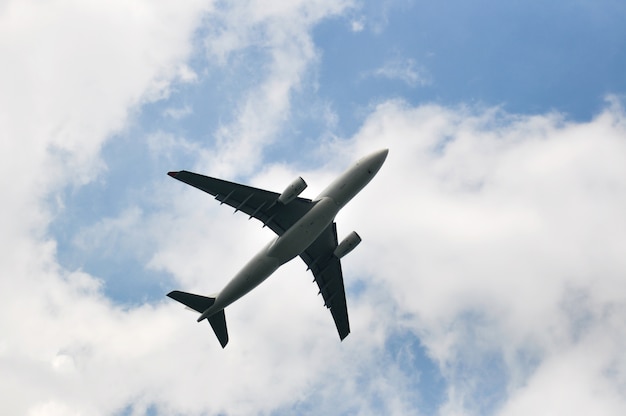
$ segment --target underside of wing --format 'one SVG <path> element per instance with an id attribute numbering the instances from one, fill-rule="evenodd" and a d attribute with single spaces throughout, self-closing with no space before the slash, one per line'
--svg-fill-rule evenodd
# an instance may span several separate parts
<path id="1" fill-rule="evenodd" d="M 278 201 L 280 194 L 269 191 L 182 170 L 178 172 L 169 172 L 168 175 L 197 188 L 214 196 L 220 202 L 235 208 L 235 212 L 240 211 L 248 214 L 250 219 L 255 218 L 280 236 L 312 208 L 313 202 L 308 199 L 297 197 L 286 204 Z"/>
<path id="2" fill-rule="evenodd" d="M 345 291 L 340 260 L 333 253 L 338 244 L 336 229 L 336 224 L 333 222 L 300 256 L 314 275 L 314 279 L 324 300 L 324 305 L 329 308 L 336 326 L 340 339 L 343 340 L 350 332 Z"/>

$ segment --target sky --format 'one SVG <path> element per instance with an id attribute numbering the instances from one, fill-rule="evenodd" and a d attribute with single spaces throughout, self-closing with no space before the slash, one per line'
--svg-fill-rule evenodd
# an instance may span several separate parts
<path id="1" fill-rule="evenodd" d="M 622 415 L 626 413 L 626 80 L 626 3 L 617 0 L 479 1 L 287 1 L 7 0 L 0 2 L 0 252 L 0 412 L 15 415 L 379 415 Z M 208 325 L 164 295 L 172 290 L 214 294 L 271 238 L 273 233 L 165 174 L 184 169 L 279 192 L 300 175 L 310 185 L 301 196 L 311 198 L 360 156 L 389 147 L 388 159 L 376 177 L 336 218 L 339 239 L 356 230 L 364 241 L 342 261 L 352 333 L 341 343 L 304 262 L 294 259 L 247 296 L 225 309 L 231 342 L 222 350 Z"/>

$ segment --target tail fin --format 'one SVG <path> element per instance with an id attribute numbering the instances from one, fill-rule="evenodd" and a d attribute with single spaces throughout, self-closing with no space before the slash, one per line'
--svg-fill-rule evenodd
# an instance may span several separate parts
<path id="1" fill-rule="evenodd" d="M 202 296 L 180 291 L 171 291 L 167 296 L 175 300 L 200 313 L 202 313 L 214 304 L 215 298 Z M 228 336 L 224 311 L 222 310 L 210 316 L 209 315 L 208 320 L 223 349 L 228 342 Z"/>

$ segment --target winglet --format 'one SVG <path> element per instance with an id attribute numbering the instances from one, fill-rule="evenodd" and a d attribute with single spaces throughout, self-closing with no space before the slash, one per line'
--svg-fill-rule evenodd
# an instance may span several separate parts
<path id="1" fill-rule="evenodd" d="M 179 172 L 173 171 L 169 172 L 168 171 L 168 175 L 174 178 L 176 178 L 176 177 Z"/>

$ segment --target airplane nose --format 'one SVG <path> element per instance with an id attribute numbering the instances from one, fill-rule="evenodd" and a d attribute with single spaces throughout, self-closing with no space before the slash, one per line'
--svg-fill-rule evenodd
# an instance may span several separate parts
<path id="1" fill-rule="evenodd" d="M 388 147 L 377 152 L 373 155 L 373 159 L 380 168 L 384 162 L 388 154 L 389 150 Z"/>
<path id="2" fill-rule="evenodd" d="M 369 174 L 374 174 L 378 172 L 385 160 L 388 154 L 388 149 L 382 149 L 366 157 L 368 169 Z"/>

